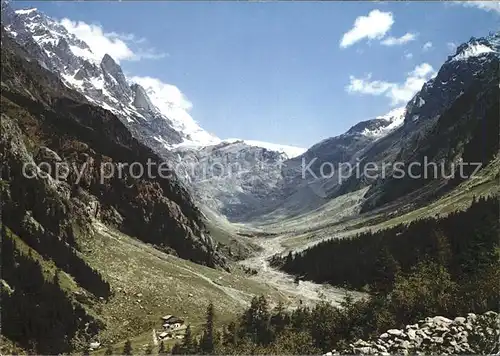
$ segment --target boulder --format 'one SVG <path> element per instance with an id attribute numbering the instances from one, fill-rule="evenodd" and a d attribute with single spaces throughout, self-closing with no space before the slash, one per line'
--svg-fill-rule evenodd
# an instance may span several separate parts
<path id="1" fill-rule="evenodd" d="M 98 349 L 101 345 L 101 343 L 96 341 L 93 341 L 95 342 L 91 342 L 89 345 L 89 348 L 93 350 Z"/>
<path id="2" fill-rule="evenodd" d="M 403 334 L 403 331 L 398 329 L 391 329 L 387 330 L 387 332 L 389 335 L 395 336 L 399 336 Z"/>

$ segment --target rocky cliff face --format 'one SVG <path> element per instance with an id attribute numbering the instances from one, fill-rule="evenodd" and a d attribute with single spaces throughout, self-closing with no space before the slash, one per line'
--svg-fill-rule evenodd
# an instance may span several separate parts
<path id="1" fill-rule="evenodd" d="M 177 163 L 176 168 L 189 186 L 193 187 L 194 193 L 203 204 L 210 209 L 224 215 L 233 220 L 237 220 L 253 212 L 262 211 L 263 207 L 271 206 L 282 199 L 282 188 L 281 166 L 287 158 L 286 154 L 247 144 L 242 141 L 232 142 L 224 142 L 217 145 L 205 147 L 198 149 L 181 149 L 175 150 Z"/>
<path id="2" fill-rule="evenodd" d="M 141 86 L 137 84 L 132 84 L 131 89 L 134 95 L 133 96 L 133 104 L 136 108 L 145 110 L 149 112 L 154 112 L 155 109 L 144 88 Z"/>
<path id="3" fill-rule="evenodd" d="M 24 51 L 2 31 L 2 137 L 1 141 L 3 166 L 2 179 L 4 189 L 4 219 L 15 232 L 30 233 L 23 223 L 28 213 L 33 228 L 47 230 L 59 238 L 78 247 L 78 239 L 92 237 L 91 220 L 98 219 L 142 240 L 176 253 L 181 257 L 211 266 L 224 265 L 224 260 L 217 252 L 211 239 L 204 229 L 201 214 L 173 171 L 166 179 L 155 175 L 138 175 L 129 169 L 118 170 L 119 164 L 131 166 L 134 162 L 145 165 L 149 160 L 154 167 L 158 167 L 163 161 L 154 151 L 139 142 L 112 112 L 91 104 L 83 95 L 69 88 L 50 72 L 41 67 L 33 58 L 22 58 Z"/>

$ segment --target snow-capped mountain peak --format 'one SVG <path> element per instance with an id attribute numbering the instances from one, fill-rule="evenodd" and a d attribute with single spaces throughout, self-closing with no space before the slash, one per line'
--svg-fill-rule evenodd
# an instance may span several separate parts
<path id="1" fill-rule="evenodd" d="M 187 146 L 205 146 L 219 143 L 220 139 L 201 128 L 197 122 L 192 117 L 188 112 L 192 105 L 184 96 L 176 86 L 163 83 L 157 79 L 149 77 L 132 77 L 130 81 L 141 86 L 156 109 L 162 114 L 169 118 L 175 130 L 183 133 L 184 137 L 183 142 L 175 144 L 175 148 L 180 145 Z"/>
<path id="2" fill-rule="evenodd" d="M 122 119 L 126 124 L 143 126 L 132 130 L 137 133 L 141 132 L 145 140 L 155 139 L 164 148 L 170 149 L 180 144 L 201 145 L 201 146 L 219 143 L 219 139 L 201 128 L 189 114 L 190 104 L 175 86 L 166 84 L 154 85 L 146 78 L 135 77 L 128 81 L 119 64 L 107 53 L 100 59 L 85 41 L 68 31 L 64 25 L 33 8 L 12 11 L 8 2 L 2 0 L 2 24 L 11 35 L 21 44 L 32 49 L 31 54 L 46 68 L 58 74 L 67 85 L 81 92 L 89 101 L 112 111 Z M 140 86 L 134 86 L 129 84 L 140 84 Z"/>
<path id="3" fill-rule="evenodd" d="M 460 45 L 453 56 L 449 56 L 447 60 L 441 67 L 436 76 L 423 85 L 422 89 L 416 93 L 412 100 L 406 106 L 405 122 L 411 124 L 420 121 L 424 121 L 431 120 L 436 118 L 449 107 L 454 100 L 461 95 L 468 89 L 470 85 L 478 79 L 488 81 L 491 75 L 485 72 L 484 67 L 489 68 L 488 63 L 493 63 L 499 60 L 500 48 L 500 31 L 485 37 L 477 38 L 472 38 L 467 42 Z"/>
<path id="4" fill-rule="evenodd" d="M 376 117 L 376 120 L 381 120 L 389 123 L 386 125 L 378 125 L 378 127 L 372 128 L 365 128 L 362 132 L 363 135 L 368 137 L 379 138 L 383 137 L 403 124 L 406 111 L 405 107 L 401 107 L 392 110 L 387 114 Z"/>
<path id="5" fill-rule="evenodd" d="M 361 136 L 372 139 L 379 139 L 387 135 L 392 131 L 401 126 L 404 122 L 406 111 L 406 107 L 401 107 L 392 110 L 386 114 L 378 116 L 373 119 L 366 120 L 359 122 L 353 126 L 346 132 L 338 136 L 344 138 Z M 327 142 L 330 139 L 326 139 Z"/>
<path id="6" fill-rule="evenodd" d="M 477 43 L 475 44 L 471 44 L 467 46 L 468 47 L 456 55 L 454 56 L 452 60 L 464 60 L 471 57 L 476 57 L 486 53 L 490 53 L 495 51 L 493 49 L 483 44 Z"/>
<path id="7" fill-rule="evenodd" d="M 489 36 L 477 39 L 473 37 L 468 42 L 461 45 L 457 48 L 456 53 L 450 60 L 453 61 L 466 60 L 472 57 L 480 57 L 486 54 L 491 53 L 500 53 L 500 34 L 496 33 Z"/>

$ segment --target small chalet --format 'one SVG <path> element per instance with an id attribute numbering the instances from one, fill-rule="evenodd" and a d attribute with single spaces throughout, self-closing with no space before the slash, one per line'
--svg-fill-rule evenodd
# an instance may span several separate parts
<path id="1" fill-rule="evenodd" d="M 177 329 L 182 327 L 184 323 L 184 320 L 178 317 L 171 315 L 167 315 L 163 317 L 162 316 L 163 324 L 164 322 L 163 327 L 168 330 L 170 330 Z"/>
<path id="2" fill-rule="evenodd" d="M 161 340 L 165 340 L 166 338 L 166 340 L 174 338 L 172 337 L 174 336 L 170 333 L 166 332 L 163 332 L 158 335 L 158 336 Z"/>

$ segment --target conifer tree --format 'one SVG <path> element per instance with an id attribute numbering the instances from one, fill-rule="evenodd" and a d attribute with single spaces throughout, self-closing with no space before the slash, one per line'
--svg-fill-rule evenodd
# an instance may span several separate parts
<path id="1" fill-rule="evenodd" d="M 215 345 L 214 332 L 214 307 L 212 302 L 210 302 L 207 308 L 206 315 L 206 319 L 202 336 L 200 343 L 200 351 L 206 354 L 210 354 L 214 352 Z"/>
<path id="2" fill-rule="evenodd" d="M 189 324 L 186 329 L 186 330 L 182 344 L 180 346 L 180 350 L 182 354 L 186 354 L 190 355 L 195 354 L 198 352 L 198 348 L 196 342 L 193 337 L 190 326 Z"/>
<path id="3" fill-rule="evenodd" d="M 270 324 L 273 329 L 273 333 L 278 333 L 282 332 L 285 327 L 286 323 L 286 315 L 284 305 L 282 301 L 280 300 L 278 304 L 274 309 L 272 315 L 270 319 Z"/>
<path id="4" fill-rule="evenodd" d="M 133 353 L 131 342 L 130 340 L 127 340 L 125 343 L 123 351 L 124 356 L 125 355 L 132 355 Z"/>
<path id="5" fill-rule="evenodd" d="M 443 266 L 448 267 L 450 263 L 452 255 L 450 244 L 448 239 L 446 235 L 441 231 L 437 231 L 433 233 L 435 239 L 436 247 L 436 254 L 438 263 Z"/>
<path id="6" fill-rule="evenodd" d="M 113 353 L 113 349 L 111 345 L 108 345 L 105 351 L 105 355 L 112 355 Z"/>
<path id="7" fill-rule="evenodd" d="M 173 345 L 171 352 L 172 355 L 179 355 L 184 353 L 182 349 L 182 346 L 178 343 L 177 343 Z"/>
<path id="8" fill-rule="evenodd" d="M 166 354 L 165 349 L 164 341 L 162 340 L 160 343 L 158 354 L 159 356 L 164 355 Z"/>
<path id="9" fill-rule="evenodd" d="M 224 331 L 222 337 L 224 346 L 232 345 L 236 345 L 238 341 L 237 328 L 237 324 L 233 321 L 229 323 L 227 327 L 224 327 Z"/>
<path id="10" fill-rule="evenodd" d="M 263 344 L 268 344 L 270 340 L 270 331 L 269 324 L 270 316 L 268 304 L 267 300 L 263 295 L 258 298 L 258 309 L 256 321 L 256 325 L 257 339 L 258 343 Z"/>
<path id="11" fill-rule="evenodd" d="M 379 251 L 375 264 L 373 271 L 373 288 L 377 294 L 377 292 L 385 293 L 390 290 L 394 282 L 395 277 L 399 269 L 398 263 L 385 245 Z"/>

